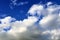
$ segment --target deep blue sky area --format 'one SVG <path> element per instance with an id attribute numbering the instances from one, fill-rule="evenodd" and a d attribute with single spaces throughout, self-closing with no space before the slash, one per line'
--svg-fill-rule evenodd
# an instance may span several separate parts
<path id="1" fill-rule="evenodd" d="M 18 5 L 9 4 L 13 2 L 10 0 L 0 0 L 0 18 L 4 18 L 6 16 L 11 16 L 17 19 L 18 20 L 24 20 L 22 19 L 27 18 L 27 15 L 26 15 L 29 9 L 33 4 L 38 4 L 36 3 L 42 2 L 44 4 L 47 2 L 51 1 L 52 2 L 57 3 L 55 4 L 60 4 L 60 0 L 17 0 L 16 2 L 17 4 L 21 2 L 29 2 L 27 4 L 16 6 Z M 11 6 L 12 8 L 13 9 L 10 8 Z"/>

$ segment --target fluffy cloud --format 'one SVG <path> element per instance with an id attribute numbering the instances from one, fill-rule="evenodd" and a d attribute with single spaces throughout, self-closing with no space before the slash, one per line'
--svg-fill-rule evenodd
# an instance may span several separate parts
<path id="1" fill-rule="evenodd" d="M 33 31 L 32 30 L 34 29 L 31 30 L 30 27 L 35 24 L 36 21 L 38 20 L 37 17 L 31 16 L 31 17 L 30 16 L 28 18 L 23 20 L 23 21 L 17 21 L 17 20 L 9 16 L 4 18 L 4 19 L 0 19 L 1 22 L 1 24 L 0 24 L 0 34 L 1 36 L 0 36 L 0 40 L 26 40 L 26 39 L 33 39 L 30 37 L 30 34 L 32 36 L 33 34 L 35 35 L 34 33 L 32 33 Z M 32 32 L 30 32 L 30 29 Z M 34 28 L 34 25 L 33 28 Z M 12 21 L 14 21 L 12 22 Z M 4 29 L 6 29 L 4 30 Z M 11 28 L 10 27 L 11 27 Z M 9 28 L 10 28 L 10 29 Z M 37 35 L 37 34 L 36 34 Z"/>
<path id="2" fill-rule="evenodd" d="M 53 5 L 51 4 L 53 3 L 49 2 L 45 5 L 40 5 L 36 4 L 32 6 L 28 12 L 29 14 L 34 16 L 38 15 L 38 19 L 40 19 L 41 15 L 43 15 L 42 19 L 38 21 L 40 22 L 39 23 L 40 27 L 44 30 L 42 31 L 43 30 L 39 30 L 43 32 L 41 33 L 48 38 L 46 39 L 53 40 L 59 40 L 60 38 L 60 31 L 59 33 L 60 29 L 59 31 L 60 27 L 60 15 L 59 17 L 60 11 L 60 5 Z M 45 7 L 46 5 L 46 9 Z M 39 7 L 40 7 L 40 8 L 39 9 Z M 58 32 L 57 33 L 57 31 L 58 31 Z"/>
<path id="3" fill-rule="evenodd" d="M 40 5 L 36 4 L 32 6 L 28 12 L 30 15 L 36 15 L 34 14 L 41 15 L 41 13 L 43 9 L 43 5 Z"/>
<path id="4" fill-rule="evenodd" d="M 29 15 L 32 15 L 30 16 L 28 16 L 28 18 L 21 21 L 22 20 L 19 21 L 14 18 L 13 18 L 9 16 L 2 19 L 0 19 L 0 40 L 59 40 L 60 38 L 60 5 L 52 5 L 51 1 L 50 3 L 49 1 L 46 5 L 38 4 L 33 5 L 28 12 Z M 42 14 L 42 18 L 40 20 L 40 18 Z M 46 8 L 44 7 L 47 6 Z"/>

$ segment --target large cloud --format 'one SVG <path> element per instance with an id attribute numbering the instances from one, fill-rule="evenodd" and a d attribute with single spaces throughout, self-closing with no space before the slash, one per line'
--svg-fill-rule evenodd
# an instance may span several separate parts
<path id="1" fill-rule="evenodd" d="M 29 40 L 34 38 L 29 37 L 36 34 L 37 36 L 37 33 L 33 33 L 36 31 L 34 30 L 33 29 L 34 27 L 35 29 L 35 26 L 33 26 L 38 19 L 37 18 L 37 17 L 32 16 L 27 18 L 27 19 L 22 20 L 24 21 L 18 21 L 15 19 L 9 16 L 8 17 L 4 17 L 6 18 L 0 20 L 1 22 L 0 26 L 1 24 L 0 29 L 0 40 L 27 40 L 28 39 Z M 30 29 L 31 28 L 32 28 L 32 30 Z M 12 23 L 12 21 L 13 21 L 13 22 Z M 10 27 L 11 27 L 11 28 L 10 29 Z M 36 38 L 36 40 L 37 40 L 37 39 Z"/>
<path id="2" fill-rule="evenodd" d="M 50 39 L 50 40 L 59 40 L 60 39 L 60 32 L 59 32 L 60 30 L 59 29 L 60 29 L 60 15 L 59 14 L 60 14 L 60 5 L 56 5 L 56 4 L 53 5 L 51 2 L 48 2 L 46 5 L 38 5 L 38 4 L 36 4 L 31 7 L 30 10 L 28 11 L 29 14 L 33 16 L 35 16 L 38 15 L 38 19 L 40 19 L 39 21 L 39 24 L 40 26 L 43 29 L 43 31 L 42 30 L 39 30 L 42 31 L 42 34 L 45 35 L 47 37 L 47 39 Z M 42 19 L 40 19 L 41 15 L 44 15 L 42 16 Z M 57 31 L 59 31 L 57 32 Z M 47 35 L 49 35 L 47 36 Z M 49 36 L 49 37 L 48 37 Z"/>
<path id="3" fill-rule="evenodd" d="M 16 19 L 11 17 L 11 16 L 6 17 L 2 19 L 0 19 L 0 40 L 59 40 L 60 38 L 60 5 L 52 5 L 51 1 L 50 3 L 49 1 L 48 3 L 44 5 L 40 4 L 34 4 L 30 9 L 28 12 L 29 15 L 32 15 L 27 17 L 29 18 L 22 20 L 24 21 L 19 20 L 21 21 L 16 20 Z M 42 18 L 41 19 L 41 17 L 42 17 Z"/>

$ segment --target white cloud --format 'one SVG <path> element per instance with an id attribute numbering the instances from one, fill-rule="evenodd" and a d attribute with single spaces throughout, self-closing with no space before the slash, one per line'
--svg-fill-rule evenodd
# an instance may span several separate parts
<path id="1" fill-rule="evenodd" d="M 28 12 L 30 15 L 35 15 L 37 12 L 37 15 L 40 15 L 42 10 L 43 10 L 43 5 L 40 5 L 36 4 L 32 6 Z"/>
<path id="2" fill-rule="evenodd" d="M 49 15 L 45 17 L 44 16 L 42 20 L 41 18 L 40 24 L 43 28 L 50 27 L 52 26 L 52 28 L 56 26 L 58 26 L 58 21 L 57 23 L 58 15 L 54 14 L 50 15 Z M 44 27 L 44 26 L 45 26 L 46 27 Z"/>
<path id="3" fill-rule="evenodd" d="M 19 0 L 11 0 L 10 4 L 9 5 L 10 8 L 13 9 L 17 6 L 20 6 L 28 4 L 28 1 L 22 2 L 18 1 L 20 2 L 16 2 Z"/>
<path id="4" fill-rule="evenodd" d="M 30 15 L 32 15 L 32 16 L 28 16 L 28 18 L 23 20 L 24 21 L 19 20 L 21 21 L 17 21 L 16 19 L 9 16 L 2 19 L 0 19 L 1 22 L 0 27 L 0 40 L 58 40 L 60 36 L 60 15 L 59 10 L 60 12 L 60 6 L 58 5 L 51 5 L 51 3 L 47 4 L 51 6 L 47 6 L 47 8 L 44 8 L 44 5 L 38 4 L 33 5 L 28 12 Z M 5 28 L 10 26 L 12 28 L 8 31 L 2 30 Z M 43 18 L 40 20 L 39 20 L 41 15 L 43 15 Z M 38 17 L 36 15 L 37 13 Z M 14 22 L 11 22 L 12 21 Z M 6 30 L 7 30 L 7 29 L 6 28 Z M 41 31 L 41 29 L 42 29 L 42 30 Z"/>
<path id="5" fill-rule="evenodd" d="M 19 6 L 28 4 L 28 1 L 24 2 L 20 2 L 16 5 Z"/>
<path id="6" fill-rule="evenodd" d="M 28 39 L 29 38 L 30 40 L 30 35 L 33 35 L 33 33 L 29 34 L 27 34 L 31 32 L 29 30 L 31 29 L 27 29 L 30 27 L 35 24 L 36 21 L 38 20 L 37 17 L 31 16 L 32 17 L 28 17 L 28 19 L 24 19 L 23 21 L 15 21 L 17 20 L 9 16 L 7 17 L 3 18 L 5 19 L 0 19 L 1 22 L 0 27 L 1 31 L 0 29 L 1 32 L 0 33 L 1 37 L 0 35 L 0 40 L 18 40 L 22 38 L 23 40 L 23 38 Z M 3 29 L 8 27 L 11 26 L 12 28 L 8 31 L 7 32 L 4 30 Z M 13 20 L 15 22 L 10 22 Z M 8 29 L 6 29 L 6 30 L 7 30 Z M 5 37 L 4 38 L 4 36 L 5 36 Z M 2 29 L 1 29 L 1 28 L 2 28 Z"/>
<path id="7" fill-rule="evenodd" d="M 42 31 L 42 34 L 47 36 L 48 35 L 49 35 L 49 39 L 51 40 L 58 40 L 60 36 L 60 31 L 59 33 L 60 30 L 57 29 L 60 29 L 60 20 L 59 22 L 60 18 L 60 15 L 59 17 L 60 11 L 60 5 L 50 5 L 53 3 L 49 2 L 46 4 L 47 8 L 44 8 L 44 5 L 43 5 L 39 8 L 40 5 L 36 4 L 32 6 L 28 12 L 29 14 L 34 16 L 35 14 L 39 15 L 38 18 L 40 18 L 40 15 L 43 15 L 43 17 L 39 22 L 40 28 L 41 26 L 44 31 L 41 30 L 39 31 Z M 38 11 L 38 12 L 37 13 L 37 11 Z M 58 31 L 58 32 L 57 33 L 57 31 Z M 58 37 L 58 35 L 59 35 L 59 36 Z M 48 40 L 48 37 L 47 38 Z M 52 38 L 53 36 L 53 39 Z"/>
<path id="8" fill-rule="evenodd" d="M 54 3 L 51 2 L 48 2 L 47 5 L 48 6 Z"/>

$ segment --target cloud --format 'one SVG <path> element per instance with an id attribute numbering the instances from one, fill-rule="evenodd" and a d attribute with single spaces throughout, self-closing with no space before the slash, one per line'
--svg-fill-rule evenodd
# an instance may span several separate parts
<path id="1" fill-rule="evenodd" d="M 42 15 L 40 14 L 43 9 L 44 9 L 43 5 L 40 5 L 36 4 L 32 6 L 28 12 L 30 15 L 35 15 L 37 12 L 37 15 Z"/>
<path id="2" fill-rule="evenodd" d="M 17 0 L 11 0 L 12 4 L 14 5 L 18 4 L 17 3 L 16 4 Z"/>
<path id="3" fill-rule="evenodd" d="M 19 0 L 9 0 L 11 1 L 9 5 L 10 8 L 13 9 L 14 9 L 17 4 L 17 1 Z"/>
<path id="4" fill-rule="evenodd" d="M 1 22 L 1 24 L 0 24 L 0 34 L 1 36 L 0 36 L 0 40 L 20 40 L 21 39 L 21 40 L 32 39 L 32 38 L 30 38 L 30 35 L 33 35 L 33 33 L 32 32 L 30 32 L 30 29 L 28 29 L 30 27 L 35 24 L 36 21 L 38 20 L 37 17 L 32 16 L 27 18 L 27 19 L 24 19 L 23 21 L 18 21 L 16 19 L 9 16 L 4 18 L 4 19 L 0 19 Z M 4 29 L 6 29 L 4 30 Z M 13 22 L 12 22 L 13 21 Z M 11 28 L 10 27 L 11 27 Z M 10 29 L 9 28 L 10 28 Z M 9 29 L 9 30 L 8 30 Z M 6 31 L 7 30 L 7 31 Z M 24 38 L 24 39 L 23 39 Z"/>
<path id="5" fill-rule="evenodd" d="M 31 16 L 36 16 L 37 18 L 40 19 L 41 15 L 43 15 L 42 19 L 38 21 L 40 22 L 39 23 L 40 27 L 42 27 L 43 31 L 41 30 L 39 30 L 43 32 L 41 33 L 48 38 L 45 39 L 54 40 L 59 40 L 60 39 L 60 35 L 59 30 L 60 32 L 59 28 L 60 30 L 60 20 L 59 22 L 60 18 L 60 15 L 59 17 L 60 11 L 60 5 L 55 5 L 57 4 L 51 5 L 54 3 L 51 2 L 49 2 L 45 5 L 41 5 L 37 4 L 33 5 L 28 12 L 28 14 L 33 15 Z M 36 15 L 37 15 L 39 16 L 37 17 Z M 46 9 L 45 7 L 46 6 Z M 58 31 L 58 32 L 57 33 L 57 31 Z M 59 36 L 58 37 L 58 35 L 59 35 Z"/>
<path id="6" fill-rule="evenodd" d="M 48 2 L 47 5 L 48 6 L 54 3 L 51 2 Z"/>
<path id="7" fill-rule="evenodd" d="M 28 4 L 28 1 L 24 2 L 20 2 L 16 5 L 19 6 Z"/>
<path id="8" fill-rule="evenodd" d="M 19 20 L 19 22 L 17 19 L 13 18 L 10 16 L 4 17 L 6 18 L 0 19 L 1 24 L 0 22 L 0 40 L 59 40 L 60 38 L 60 5 L 51 5 L 51 2 L 48 2 L 48 3 L 44 5 L 40 4 L 34 4 L 27 13 L 32 16 L 28 16 L 28 18 L 23 20 Z M 42 18 L 40 20 L 40 18 L 42 14 Z M 46 8 L 44 7 L 47 6 Z"/>
<path id="9" fill-rule="evenodd" d="M 20 2 L 16 2 L 19 0 L 11 0 L 10 4 L 9 5 L 10 8 L 13 9 L 17 6 L 20 6 L 28 4 L 28 1 L 22 2 L 18 1 Z"/>

